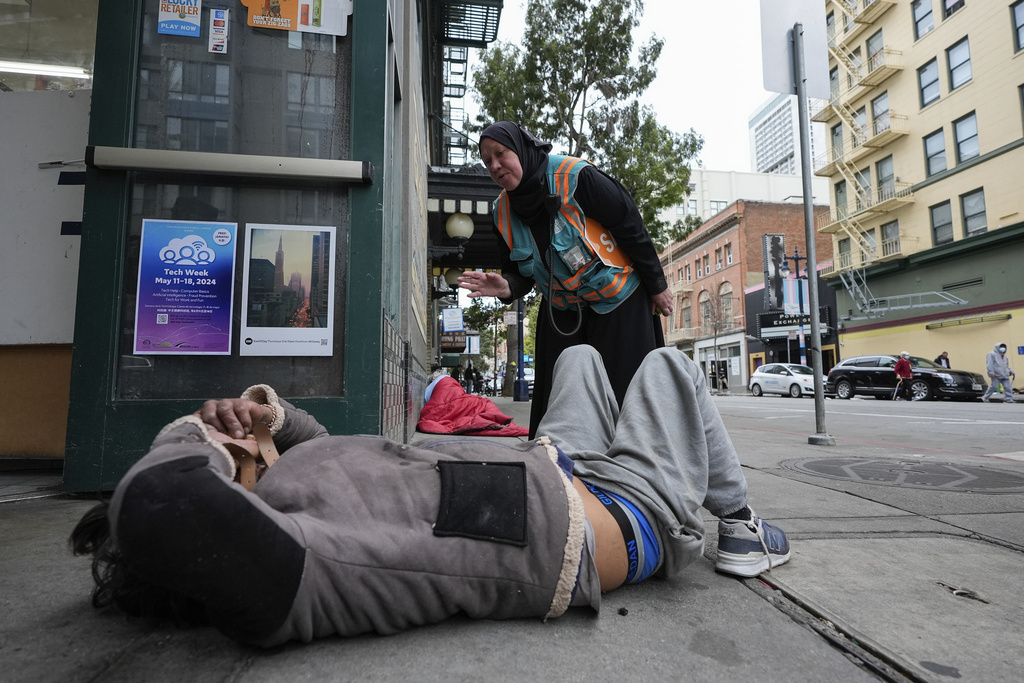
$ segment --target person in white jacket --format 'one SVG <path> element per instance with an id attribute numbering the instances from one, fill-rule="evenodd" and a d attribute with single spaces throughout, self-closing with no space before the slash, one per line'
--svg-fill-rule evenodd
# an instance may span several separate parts
<path id="1" fill-rule="evenodd" d="M 1014 403 L 1010 379 L 1015 378 L 1015 374 L 1010 367 L 1009 360 L 1006 355 L 1007 347 L 1006 343 L 999 343 L 995 345 L 994 350 L 988 353 L 986 357 L 986 370 L 990 380 L 990 385 L 982 397 L 982 401 L 988 403 L 991 397 L 1001 385 L 1004 403 Z"/>

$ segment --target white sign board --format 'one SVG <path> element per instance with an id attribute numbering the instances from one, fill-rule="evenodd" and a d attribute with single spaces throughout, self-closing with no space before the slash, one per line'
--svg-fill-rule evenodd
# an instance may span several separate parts
<path id="1" fill-rule="evenodd" d="M 39 344 L 70 344 L 73 340 L 83 208 L 85 165 L 81 163 L 67 165 L 53 164 L 41 169 L 39 163 L 81 160 L 87 143 L 91 90 L 47 91 L 1 93 L 0 112 L 5 125 L 0 128 L 0 148 L 3 152 L 3 162 L 0 166 L 0 237 L 3 245 L 0 255 L 0 345 Z"/>
<path id="2" fill-rule="evenodd" d="M 828 53 L 826 33 L 825 4 L 824 0 L 761 0 L 761 22 L 763 83 L 767 91 L 788 94 L 796 94 L 793 64 L 792 30 L 796 23 L 802 23 L 806 89 L 804 94 L 808 97 L 826 99 L 830 97 L 828 74 Z"/>

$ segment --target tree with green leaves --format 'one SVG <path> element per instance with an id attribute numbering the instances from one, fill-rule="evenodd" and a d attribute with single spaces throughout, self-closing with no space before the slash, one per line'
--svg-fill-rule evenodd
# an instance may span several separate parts
<path id="1" fill-rule="evenodd" d="M 559 153 L 586 158 L 619 181 L 634 198 L 657 249 L 678 238 L 678 226 L 660 220 L 657 211 L 681 203 L 688 190 L 690 160 L 697 158 L 704 141 L 693 129 L 681 135 L 658 123 L 652 108 L 641 105 L 638 99 L 653 81 L 664 41 L 653 36 L 636 50 L 635 64 L 633 32 L 643 13 L 643 0 L 529 0 L 522 46 L 500 43 L 483 52 L 481 65 L 473 71 L 474 93 L 482 111 L 470 128 L 476 133 L 495 120 L 509 120 L 519 123 L 539 137 L 552 142 Z"/>

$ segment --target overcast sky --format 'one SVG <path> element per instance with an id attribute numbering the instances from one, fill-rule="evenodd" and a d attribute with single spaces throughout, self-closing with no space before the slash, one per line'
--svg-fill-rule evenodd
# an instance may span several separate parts
<path id="1" fill-rule="evenodd" d="M 647 41 L 653 33 L 666 41 L 658 65 L 658 76 L 641 100 L 653 106 L 660 123 L 680 134 L 692 128 L 704 137 L 705 145 L 700 157 L 706 169 L 750 172 L 748 118 L 757 108 L 774 95 L 763 88 L 761 64 L 760 0 L 646 0 L 643 18 L 633 37 L 637 45 Z M 519 43 L 523 34 L 526 0 L 504 0 L 498 36 L 501 41 Z M 465 105 L 470 112 L 476 108 L 471 94 L 467 94 Z"/>

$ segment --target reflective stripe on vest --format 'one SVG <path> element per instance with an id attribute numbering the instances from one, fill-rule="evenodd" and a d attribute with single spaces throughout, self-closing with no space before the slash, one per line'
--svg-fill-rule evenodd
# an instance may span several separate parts
<path id="1" fill-rule="evenodd" d="M 550 293 L 548 271 L 528 227 L 512 212 L 506 192 L 502 192 L 494 203 L 494 221 L 522 275 L 534 280 L 541 291 L 556 308 L 563 309 L 576 304 L 580 298 L 601 314 L 612 310 L 635 290 L 639 283 L 629 258 L 618 246 L 610 232 L 595 220 L 587 218 L 573 196 L 580 171 L 591 164 L 586 160 L 549 154 L 548 169 L 548 184 L 561 199 L 561 208 L 556 218 L 558 224 L 550 240 L 558 254 L 565 254 L 577 246 L 586 263 L 573 272 L 561 257 L 554 258 L 554 281 Z"/>

